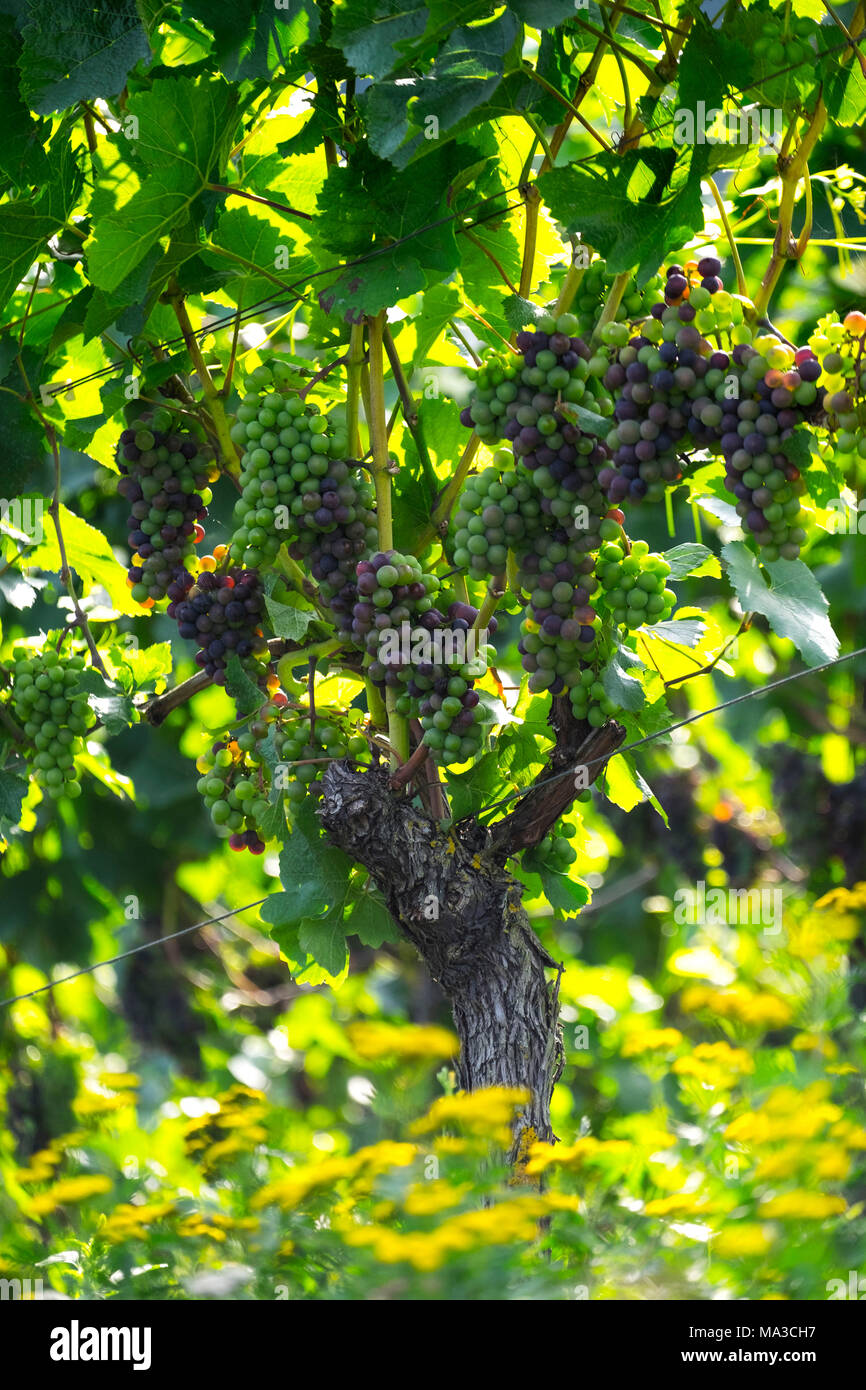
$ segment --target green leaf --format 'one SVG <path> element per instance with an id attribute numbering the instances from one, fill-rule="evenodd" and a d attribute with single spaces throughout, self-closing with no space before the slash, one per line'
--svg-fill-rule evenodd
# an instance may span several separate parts
<path id="1" fill-rule="evenodd" d="M 528 326 L 535 325 L 544 312 L 542 308 L 515 294 L 511 294 L 503 298 L 502 307 L 504 315 L 511 328 L 518 332 Z"/>
<path id="2" fill-rule="evenodd" d="M 40 0 L 29 0 L 30 20 L 23 28 L 22 94 L 37 113 L 48 114 L 68 108 L 82 100 L 116 96 L 123 88 L 130 70 L 139 62 L 149 60 L 150 49 L 133 0 L 116 0 L 95 4 L 87 0 L 65 0 L 62 5 L 49 10 Z"/>
<path id="3" fill-rule="evenodd" d="M 49 166 L 41 143 L 44 123 L 35 121 L 19 93 L 20 72 L 18 62 L 21 49 L 21 42 L 14 22 L 10 16 L 3 14 L 0 18 L 0 101 L 2 105 L 4 126 L 3 139 L 0 143 L 0 173 L 14 185 L 39 184 L 49 177 Z"/>
<path id="4" fill-rule="evenodd" d="M 420 39 L 426 30 L 428 10 L 425 4 L 402 3 L 398 0 L 374 0 L 373 5 L 366 0 L 345 0 L 334 9 L 332 42 L 340 47 L 348 63 L 360 75 L 381 79 L 402 63 L 403 59 L 397 45 Z"/>
<path id="5" fill-rule="evenodd" d="M 294 815 L 292 829 L 280 855 L 280 876 L 284 891 L 271 897 L 262 910 L 263 919 L 274 925 L 295 925 L 305 918 L 318 916 L 328 908 L 343 908 L 347 897 L 352 864 L 348 856 L 325 841 L 315 813 L 304 804 Z"/>
<path id="6" fill-rule="evenodd" d="M 131 597 L 125 570 L 115 557 L 106 536 L 60 504 L 59 516 L 69 565 L 81 578 L 87 588 L 100 584 L 107 592 L 113 606 L 120 614 L 142 617 L 142 608 Z M 26 566 L 58 573 L 63 566 L 54 526 L 46 521 L 43 541 L 26 555 Z M 49 501 L 44 499 L 46 517 Z"/>
<path id="7" fill-rule="evenodd" d="M 195 82 L 191 78 L 167 78 L 155 80 L 151 88 L 130 98 L 127 113 L 138 120 L 138 138 L 132 142 L 136 157 L 149 167 L 140 187 L 124 205 L 96 218 L 94 242 L 88 244 L 88 263 L 92 281 L 103 290 L 114 291 L 158 241 L 187 217 L 191 206 L 222 166 L 234 128 L 237 94 L 222 78 Z"/>
<path id="8" fill-rule="evenodd" d="M 112 683 L 107 682 L 101 672 L 91 667 L 82 673 L 77 687 L 88 694 L 88 705 L 103 725 L 109 735 L 116 735 L 137 722 L 137 715 L 130 697 L 118 692 Z"/>
<path id="9" fill-rule="evenodd" d="M 259 709 L 266 700 L 265 694 L 249 677 L 244 670 L 237 654 L 233 653 L 226 665 L 226 674 L 225 689 L 234 701 L 240 716 Z"/>
<path id="10" fill-rule="evenodd" d="M 641 627 L 640 632 L 642 637 L 649 640 L 656 639 L 687 648 L 694 648 L 700 643 L 706 630 L 706 625 L 701 619 L 684 618 L 669 620 Z"/>
<path id="11" fill-rule="evenodd" d="M 20 821 L 23 801 L 28 791 L 28 782 L 6 771 L 0 771 L 0 816 L 7 819 L 15 825 Z"/>
<path id="12" fill-rule="evenodd" d="M 643 707 L 646 697 L 642 683 L 629 673 L 629 669 L 635 667 L 643 668 L 643 663 L 638 655 L 619 643 L 602 675 L 602 682 L 605 692 L 618 708 L 636 712 Z"/>
<path id="13" fill-rule="evenodd" d="M 814 666 L 833 660 L 839 654 L 839 641 L 827 617 L 828 603 L 815 577 L 802 561 L 779 560 L 765 565 L 772 581 L 767 585 L 757 558 L 742 541 L 726 544 L 722 550 L 722 560 L 743 611 L 757 611 L 765 616 L 776 634 L 792 641 L 808 664 Z"/>
<path id="14" fill-rule="evenodd" d="M 0 309 L 5 305 L 47 242 L 62 227 L 62 221 L 28 201 L 10 201 L 0 205 Z"/>
<path id="15" fill-rule="evenodd" d="M 612 421 L 595 413 L 580 405 L 565 401 L 561 401 L 558 407 L 560 412 L 580 426 L 583 433 L 587 433 L 602 439 L 606 438 L 612 427 Z"/>
<path id="16" fill-rule="evenodd" d="M 664 552 L 664 559 L 671 565 L 671 571 L 667 578 L 668 582 L 681 580 L 687 576 L 699 574 L 719 576 L 721 572 L 718 560 L 707 547 L 699 543 L 685 543 Z"/>
<path id="17" fill-rule="evenodd" d="M 310 625 L 317 617 L 316 611 L 298 595 L 297 602 L 292 601 L 296 597 L 290 594 L 288 602 L 281 602 L 266 596 L 265 602 L 270 623 L 275 635 L 280 638 L 296 642 L 302 639 Z"/>
<path id="18" fill-rule="evenodd" d="M 131 671 L 136 688 L 140 690 L 171 672 L 173 664 L 171 644 L 166 641 L 143 648 L 122 648 L 122 661 Z"/>
<path id="19" fill-rule="evenodd" d="M 213 243 L 237 259 L 233 261 L 206 251 L 202 252 L 202 259 L 217 269 L 231 286 L 232 298 L 242 295 L 245 303 L 252 304 L 280 291 L 272 277 L 276 274 L 277 246 L 284 247 L 286 256 L 290 256 L 295 244 L 290 235 L 245 208 L 233 208 L 222 213 L 212 238 Z M 286 274 L 287 280 L 297 278 L 297 273 L 294 266 Z M 259 270 L 266 270 L 268 275 L 260 274 Z"/>
<path id="20" fill-rule="evenodd" d="M 342 911 L 337 910 L 319 919 L 303 919 L 300 923 L 298 935 L 299 946 L 332 976 L 338 976 L 344 968 L 347 957 L 347 944 Z"/>
<path id="21" fill-rule="evenodd" d="M 355 903 L 344 924 L 346 933 L 357 937 L 365 945 L 377 949 L 387 942 L 400 941 L 400 933 L 385 905 L 384 899 L 377 889 L 371 888 L 363 891 Z"/>
<path id="22" fill-rule="evenodd" d="M 608 272 L 619 273 L 637 267 L 639 284 L 655 273 L 669 251 L 678 248 L 703 227 L 704 217 L 700 182 L 706 167 L 706 146 L 679 151 L 649 147 L 639 151 L 603 153 L 587 161 L 551 170 L 538 180 L 538 187 L 553 215 L 569 233 L 577 234 L 606 258 Z"/>
<path id="23" fill-rule="evenodd" d="M 42 427 L 30 407 L 24 402 L 4 390 L 0 399 L 0 481 L 0 489 L 5 497 L 19 496 L 27 490 L 28 483 L 40 467 L 47 453 L 46 443 Z M 10 388 L 17 389 L 17 380 L 6 382 Z"/>
<path id="24" fill-rule="evenodd" d="M 573 879 L 568 872 L 561 872 L 553 869 L 533 857 L 531 871 L 540 879 L 544 895 L 553 908 L 567 915 L 574 913 L 587 904 L 590 894 L 588 885 L 580 879 Z"/>

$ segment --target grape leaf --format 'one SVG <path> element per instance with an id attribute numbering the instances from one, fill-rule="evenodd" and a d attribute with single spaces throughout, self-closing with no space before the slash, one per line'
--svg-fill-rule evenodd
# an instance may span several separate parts
<path id="1" fill-rule="evenodd" d="M 551 170 L 538 179 L 538 187 L 553 215 L 569 233 L 577 234 L 606 258 L 608 271 L 619 273 L 638 267 L 638 284 L 648 281 L 668 252 L 680 246 L 704 226 L 700 182 L 706 168 L 706 146 L 695 146 L 683 151 L 650 147 L 637 151 L 603 153 L 588 160 Z"/>
<path id="2" fill-rule="evenodd" d="M 816 578 L 802 561 L 779 560 L 765 564 L 771 580 L 767 585 L 757 558 L 743 542 L 735 541 L 722 548 L 722 561 L 744 612 L 757 611 L 766 617 L 775 633 L 792 641 L 808 664 L 814 666 L 833 660 L 839 653 L 839 640 L 829 622 L 827 601 Z"/>
<path id="3" fill-rule="evenodd" d="M 613 422 L 580 405 L 562 400 L 557 408 L 565 416 L 580 426 L 582 432 L 589 434 L 602 439 L 606 438 L 612 427 Z"/>
<path id="4" fill-rule="evenodd" d="M 20 73 L 18 63 L 21 47 L 21 42 L 12 17 L 4 14 L 0 18 L 0 100 L 2 104 L 4 124 L 3 139 L 0 143 L 0 171 L 9 182 L 16 185 L 42 183 L 49 175 L 49 167 L 42 145 L 43 123 L 35 121 L 19 93 Z"/>
<path id="5" fill-rule="evenodd" d="M 671 571 L 667 578 L 667 582 L 680 580 L 690 575 L 701 574 L 721 575 L 718 560 L 707 547 L 699 543 L 687 543 L 675 547 L 664 553 L 664 558 L 671 566 Z"/>
<path id="6" fill-rule="evenodd" d="M 298 642 L 304 636 L 311 622 L 315 620 L 318 614 L 297 595 L 297 603 L 281 602 L 266 595 L 265 602 L 271 625 L 276 636 L 283 639 Z"/>
<path id="7" fill-rule="evenodd" d="M 270 897 L 262 910 L 263 919 L 273 925 L 293 925 L 305 918 L 314 917 L 329 908 L 338 907 L 341 911 L 347 899 L 351 861 L 343 852 L 325 841 L 314 813 L 305 805 L 294 814 L 292 830 L 280 855 L 280 875 L 283 891 Z"/>
<path id="8" fill-rule="evenodd" d="M 511 294 L 503 298 L 502 307 L 505 318 L 511 327 L 518 332 L 528 325 L 535 325 L 544 312 L 542 308 L 515 294 Z"/>
<path id="9" fill-rule="evenodd" d="M 301 949 L 305 951 L 331 976 L 338 976 L 346 965 L 347 953 L 346 934 L 342 911 L 338 909 L 320 918 L 304 918 L 299 924 L 298 939 Z"/>
<path id="10" fill-rule="evenodd" d="M 344 926 L 347 934 L 356 936 L 365 945 L 377 949 L 387 942 L 399 941 L 400 936 L 399 932 L 385 905 L 384 899 L 378 889 L 373 888 L 362 892 L 352 907 L 351 914 L 345 919 Z"/>
<path id="11" fill-rule="evenodd" d="M 619 643 L 602 675 L 602 685 L 609 698 L 617 707 L 634 712 L 640 711 L 645 702 L 646 697 L 642 683 L 629 673 L 629 668 L 645 666 L 638 655 Z"/>
<path id="12" fill-rule="evenodd" d="M 107 592 L 113 606 L 118 612 L 131 616 L 142 617 L 142 608 L 131 597 L 125 569 L 115 557 L 105 536 L 61 504 L 59 514 L 69 566 L 81 577 L 86 586 L 101 585 Z M 26 555 L 26 566 L 58 573 L 62 567 L 62 560 L 54 528 L 46 524 L 43 541 Z M 44 507 L 47 515 L 49 503 L 45 498 Z"/>
<path id="13" fill-rule="evenodd" d="M 259 709 L 266 699 L 264 693 L 246 674 L 236 653 L 232 654 L 226 665 L 226 674 L 225 689 L 234 701 L 240 714 L 247 714 Z"/>
<path id="14" fill-rule="evenodd" d="M 657 639 L 688 648 L 694 648 L 700 643 L 705 631 L 705 624 L 700 619 L 688 618 L 678 618 L 640 627 L 641 636 L 645 639 Z"/>
<path id="15" fill-rule="evenodd" d="M 92 282 L 105 291 L 115 290 L 159 240 L 188 217 L 190 208 L 222 165 L 233 131 L 238 95 L 223 79 L 196 82 L 189 78 L 167 78 L 155 80 L 150 88 L 129 98 L 128 113 L 138 121 L 138 137 L 133 141 L 136 157 L 148 166 L 147 176 L 126 203 L 96 217 L 93 240 L 88 245 L 88 264 Z"/>
<path id="16" fill-rule="evenodd" d="M 20 820 L 23 801 L 28 791 L 28 782 L 5 771 L 0 771 L 0 817 L 6 818 L 14 824 L 18 824 Z"/>
<path id="17" fill-rule="evenodd" d="M 64 0 L 63 5 L 49 9 L 39 0 L 29 0 L 29 22 L 23 27 L 22 94 L 34 110 L 41 114 L 48 114 L 74 106 L 78 101 L 117 95 L 125 85 L 128 74 L 137 62 L 149 60 L 150 48 L 133 0 L 112 0 L 111 4 L 94 4 L 87 0 Z"/>

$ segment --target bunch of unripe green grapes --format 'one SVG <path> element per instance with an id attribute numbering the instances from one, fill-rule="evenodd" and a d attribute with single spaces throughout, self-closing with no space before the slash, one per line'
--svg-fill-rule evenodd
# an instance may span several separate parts
<path id="1" fill-rule="evenodd" d="M 31 762 L 36 780 L 50 798 L 56 800 L 65 795 L 74 798 L 81 794 L 81 785 L 75 770 L 75 756 L 82 750 L 84 737 L 93 722 L 86 693 L 80 690 L 81 674 L 85 667 L 84 656 L 61 657 L 51 646 L 39 654 L 17 653 L 14 658 L 10 704 L 11 714 L 21 726 L 34 753 Z"/>
<path id="2" fill-rule="evenodd" d="M 616 277 L 614 273 L 607 270 L 606 261 L 598 257 L 587 267 L 580 280 L 571 308 L 578 321 L 576 332 L 583 337 L 589 337 L 592 333 L 605 300 Z M 663 289 L 663 276 L 654 275 L 642 288 L 638 288 L 636 278 L 632 275 L 623 294 L 618 311 L 618 319 L 638 319 L 648 314 L 651 305 Z"/>
<path id="3" fill-rule="evenodd" d="M 454 565 L 479 578 L 504 573 L 508 553 L 537 532 L 541 523 L 541 504 L 531 477 L 520 465 L 516 466 L 511 450 L 500 449 L 494 454 L 492 466 L 467 478 L 451 523 L 450 545 Z"/>
<path id="4" fill-rule="evenodd" d="M 577 859 L 577 853 L 570 841 L 577 835 L 577 828 L 572 824 L 560 821 L 552 828 L 551 832 L 538 845 L 524 855 L 523 862 L 524 867 L 531 872 L 535 866 L 561 873 L 566 872 Z"/>
<path id="5" fill-rule="evenodd" d="M 588 722 L 591 727 L 601 727 L 609 719 L 617 715 L 618 707 L 607 693 L 603 684 L 605 672 L 610 661 L 610 653 L 602 642 L 587 663 L 582 663 L 576 679 L 570 684 L 569 695 L 573 714 L 576 719 Z"/>
<path id="6" fill-rule="evenodd" d="M 660 554 L 650 554 L 648 543 L 636 539 L 627 552 L 621 540 L 605 542 L 600 549 L 597 574 L 604 591 L 604 600 L 616 623 L 633 630 L 645 625 L 653 625 L 668 618 L 677 600 L 674 591 L 666 587 L 666 580 L 671 571 L 669 562 Z"/>
<path id="7" fill-rule="evenodd" d="M 829 417 L 830 428 L 834 431 L 833 452 L 836 462 L 843 467 L 866 460 L 866 314 L 859 311 L 850 311 L 841 322 L 830 316 L 819 321 L 818 330 L 809 338 L 809 346 L 821 364 L 826 393 L 824 407 Z"/>
<path id="8" fill-rule="evenodd" d="M 152 409 L 137 408 L 137 413 L 120 436 L 116 460 L 121 474 L 117 491 L 131 504 L 128 525 L 131 554 L 128 577 L 133 599 L 147 607 L 164 598 L 205 533 L 200 523 L 205 519 L 212 494 L 208 484 L 218 476 L 212 451 L 199 431 L 168 407 L 161 405 Z"/>
<path id="9" fill-rule="evenodd" d="M 294 539 L 302 529 L 326 532 L 357 519 L 358 485 L 347 463 L 348 435 L 344 429 L 332 426 L 315 404 L 277 390 L 272 372 L 262 365 L 250 377 L 231 432 L 232 440 L 244 449 L 241 461 L 241 496 L 235 504 L 235 529 L 230 549 L 231 560 L 257 566 L 274 558 L 282 543 Z"/>
<path id="10" fill-rule="evenodd" d="M 258 828 L 269 808 L 268 789 L 264 779 L 262 767 L 249 753 L 242 750 L 237 740 L 228 738 L 214 743 L 210 751 L 200 756 L 195 765 L 200 774 L 197 785 L 218 835 L 229 838 L 230 847 L 235 850 L 248 849 L 255 854 L 261 854 L 265 847 Z"/>

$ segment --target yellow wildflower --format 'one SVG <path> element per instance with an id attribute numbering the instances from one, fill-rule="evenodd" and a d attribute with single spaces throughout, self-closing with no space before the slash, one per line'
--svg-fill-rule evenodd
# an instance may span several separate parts
<path id="1" fill-rule="evenodd" d="M 846 1203 L 843 1197 L 809 1191 L 804 1189 L 796 1189 L 787 1193 L 764 1199 L 759 1208 L 761 1215 L 771 1218 L 794 1220 L 802 1219 L 819 1220 L 846 1211 Z"/>
<path id="2" fill-rule="evenodd" d="M 466 1183 L 453 1186 L 446 1182 L 441 1180 L 412 1185 L 406 1195 L 403 1205 L 406 1212 L 413 1215 L 429 1215 L 458 1205 L 472 1189 L 471 1184 Z"/>
<path id="3" fill-rule="evenodd" d="M 134 1089 L 140 1086 L 140 1079 L 135 1073 L 124 1073 L 104 1072 L 99 1075 L 99 1082 L 103 1087 L 117 1091 L 128 1089 Z"/>
<path id="4" fill-rule="evenodd" d="M 791 1042 L 792 1049 L 798 1051 L 816 1051 L 828 1058 L 835 1058 L 838 1054 L 838 1047 L 832 1039 L 814 1032 L 802 1032 L 795 1035 Z"/>
<path id="5" fill-rule="evenodd" d="M 82 1201 L 90 1197 L 110 1191 L 113 1181 L 105 1175 L 81 1175 L 59 1180 L 45 1192 L 34 1196 L 31 1200 L 29 1210 L 31 1214 L 40 1215 L 49 1213 L 64 1204 Z"/>
<path id="6" fill-rule="evenodd" d="M 705 1008 L 719 1016 L 734 1019 L 754 1028 L 781 1027 L 788 1023 L 793 1016 L 793 1010 L 786 1000 L 765 992 L 755 993 L 743 985 L 736 984 L 724 989 L 719 989 L 706 986 L 690 986 L 682 992 L 680 1003 L 684 1012 L 692 1013 Z"/>
<path id="7" fill-rule="evenodd" d="M 532 1146 L 526 1169 L 527 1175 L 540 1173 L 552 1165 L 563 1166 L 579 1166 L 583 1163 L 595 1160 L 603 1160 L 607 1157 L 625 1158 L 634 1152 L 634 1145 L 625 1140 L 600 1140 L 591 1136 L 587 1136 L 570 1145 L 552 1145 L 544 1143 L 538 1143 Z"/>
<path id="8" fill-rule="evenodd" d="M 768 1252 L 772 1244 L 771 1229 L 758 1223 L 738 1222 L 728 1226 L 712 1238 L 712 1249 L 715 1254 L 725 1258 L 759 1256 Z"/>
<path id="9" fill-rule="evenodd" d="M 719 1089 L 730 1089 L 735 1086 L 741 1077 L 754 1071 L 754 1063 L 749 1053 L 742 1049 L 733 1048 L 723 1042 L 712 1044 L 699 1044 L 689 1056 L 681 1057 L 674 1061 L 672 1069 L 677 1075 L 694 1078 L 706 1086 Z"/>
<path id="10" fill-rule="evenodd" d="M 348 1024 L 347 1032 L 355 1052 L 361 1057 L 368 1060 L 387 1058 L 406 1060 L 448 1060 L 459 1052 L 459 1039 L 449 1030 L 436 1026 L 393 1025 L 381 1022 L 364 1022 Z"/>
<path id="11" fill-rule="evenodd" d="M 866 1149 L 866 1128 L 854 1124 L 846 1119 L 841 1119 L 831 1127 L 829 1133 L 831 1138 L 840 1140 L 845 1148 Z"/>
<path id="12" fill-rule="evenodd" d="M 500 1141 L 503 1128 L 510 1126 L 515 1112 L 530 1101 L 530 1092 L 521 1088 L 490 1087 L 470 1093 L 460 1092 L 452 1096 L 443 1096 L 435 1100 L 425 1116 L 415 1121 L 410 1128 L 410 1134 L 424 1134 L 453 1123 L 474 1133 L 491 1134 Z"/>
<path id="13" fill-rule="evenodd" d="M 655 1051 L 667 1051 L 679 1045 L 683 1038 L 682 1032 L 674 1028 L 661 1028 L 659 1029 L 639 1029 L 628 1034 L 625 1039 L 621 1051 L 622 1056 L 627 1057 Z"/>
<path id="14" fill-rule="evenodd" d="M 706 1194 L 692 1193 L 677 1193 L 666 1197 L 652 1200 L 645 1204 L 644 1215 L 672 1216 L 689 1215 L 703 1216 L 719 1210 L 718 1205 L 710 1201 Z"/>

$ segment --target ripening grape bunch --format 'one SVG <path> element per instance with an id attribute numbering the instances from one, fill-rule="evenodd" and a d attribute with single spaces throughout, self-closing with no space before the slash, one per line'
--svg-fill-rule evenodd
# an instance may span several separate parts
<path id="1" fill-rule="evenodd" d="M 82 789 L 75 768 L 75 755 L 82 750 L 84 737 L 94 721 L 89 707 L 87 694 L 79 688 L 86 660 L 80 655 L 64 657 L 48 645 L 40 654 L 16 653 L 11 672 L 12 682 L 9 708 L 35 753 L 30 760 L 36 781 L 51 799 L 56 800 L 63 796 L 78 798 Z"/>
<path id="2" fill-rule="evenodd" d="M 588 338 L 592 332 L 616 276 L 607 269 L 606 261 L 601 257 L 591 262 L 582 275 L 573 302 L 572 309 L 577 319 L 576 331 L 581 337 Z M 618 311 L 621 318 L 630 320 L 644 318 L 650 311 L 651 305 L 663 290 L 664 277 L 656 274 L 643 287 L 638 288 L 636 278 L 632 274 L 623 294 Z"/>
<path id="3" fill-rule="evenodd" d="M 373 484 L 347 456 L 349 445 L 346 430 L 319 412 L 317 405 L 288 393 L 280 369 L 261 366 L 250 375 L 230 436 L 242 449 L 240 484 L 243 492 L 235 505 L 231 560 L 256 567 L 273 561 L 284 542 L 294 559 L 305 561 L 342 634 L 350 630 L 352 609 L 357 597 L 354 572 L 358 559 L 376 545 Z"/>
<path id="4" fill-rule="evenodd" d="M 165 597 L 174 577 L 194 552 L 194 547 L 205 535 L 202 527 L 212 495 L 208 484 L 217 477 L 212 450 L 191 426 L 180 422 L 177 411 L 162 405 L 141 411 L 120 436 L 115 457 L 121 474 L 117 491 L 131 504 L 128 525 L 131 554 L 128 577 L 133 598 L 147 607 Z"/>
<path id="5" fill-rule="evenodd" d="M 831 317 L 819 321 L 817 332 L 810 337 L 808 345 L 820 363 L 826 393 L 823 404 L 828 416 L 829 427 L 834 434 L 833 452 L 836 462 L 843 467 L 866 460 L 866 314 L 853 310 L 840 322 Z"/>
<path id="6" fill-rule="evenodd" d="M 459 498 L 451 523 L 449 539 L 451 556 L 456 567 L 467 570 L 470 576 L 477 578 L 494 576 L 505 571 L 508 552 L 534 536 L 540 528 L 542 514 L 541 499 L 531 477 L 521 465 L 516 465 L 511 450 L 500 449 L 494 454 L 492 466 L 468 477 Z"/>
<path id="7" fill-rule="evenodd" d="M 473 686 L 475 681 L 485 674 L 494 652 L 474 627 L 480 611 L 473 606 L 458 600 L 451 603 L 445 612 L 432 607 L 420 619 L 420 627 L 428 632 L 432 640 L 416 661 L 397 671 L 405 690 L 396 700 L 396 711 L 407 716 L 418 715 L 423 733 L 422 740 L 436 759 L 444 764 L 466 762 L 480 751 L 489 726 L 487 710 Z M 492 636 L 496 630 L 496 618 L 490 617 L 486 633 Z"/>
<path id="8" fill-rule="evenodd" d="M 533 546 L 518 553 L 517 560 L 520 586 L 530 595 L 518 646 L 524 670 L 529 673 L 529 689 L 535 693 L 547 690 L 553 696 L 561 694 L 579 678 L 581 660 L 594 648 L 600 617 L 591 601 L 600 586 L 595 573 L 596 557 L 584 551 L 578 541 L 569 537 L 564 528 L 559 527 L 537 537 Z M 605 534 L 621 535 L 621 528 L 614 522 L 605 523 Z"/>
<path id="9" fill-rule="evenodd" d="M 177 621 L 179 637 L 197 642 L 196 663 L 218 684 L 225 685 L 227 664 L 234 653 L 252 677 L 260 682 L 266 678 L 269 652 L 260 627 L 264 612 L 264 597 L 258 571 L 233 566 L 223 571 L 203 570 L 194 581 L 187 575 L 190 585 L 181 596 L 172 599 L 167 613 Z"/>
<path id="10" fill-rule="evenodd" d="M 210 751 L 197 758 L 196 767 L 200 774 L 197 786 L 217 833 L 229 839 L 230 847 L 235 850 L 247 849 L 256 854 L 261 854 L 266 846 L 258 828 L 270 808 L 268 793 L 261 766 L 257 764 L 240 748 L 237 740 L 227 737 L 214 743 Z"/>
<path id="11" fill-rule="evenodd" d="M 356 645 L 363 647 L 372 659 L 368 674 L 378 684 L 397 685 L 398 677 L 394 663 L 388 663 L 384 635 L 396 632 L 404 622 L 413 623 L 433 608 L 434 598 L 440 587 L 440 581 L 435 575 L 425 573 L 417 557 L 390 550 L 385 552 L 376 551 L 369 559 L 358 562 L 356 568 L 358 597 L 353 609 L 352 622 L 352 637 Z"/>

